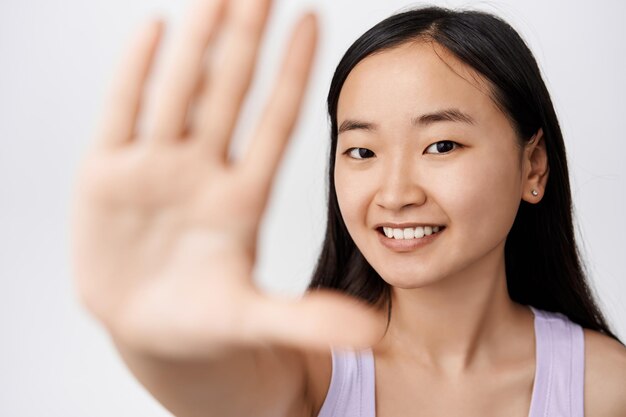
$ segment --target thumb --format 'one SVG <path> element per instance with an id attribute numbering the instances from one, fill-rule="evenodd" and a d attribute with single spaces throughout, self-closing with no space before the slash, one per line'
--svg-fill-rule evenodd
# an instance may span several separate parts
<path id="1" fill-rule="evenodd" d="M 382 338 L 386 323 L 386 314 L 358 299 L 338 292 L 324 289 L 308 292 L 298 299 L 270 296 L 261 297 L 257 300 L 258 304 L 247 315 L 248 336 L 268 342 L 296 347 L 325 350 L 331 347 L 361 349 L 373 346 Z"/>

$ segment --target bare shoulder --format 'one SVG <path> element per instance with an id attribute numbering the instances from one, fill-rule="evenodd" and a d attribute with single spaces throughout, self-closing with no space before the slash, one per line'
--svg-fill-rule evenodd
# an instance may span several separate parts
<path id="1" fill-rule="evenodd" d="M 626 348 L 614 339 L 594 330 L 584 329 L 585 347 L 585 416 L 594 417 L 611 417 L 626 416 Z"/>
<path id="2" fill-rule="evenodd" d="M 317 417 L 327 395 L 332 374 L 332 355 L 330 350 L 325 351 L 307 350 L 304 354 L 305 365 L 307 377 L 307 399 L 312 417 Z"/>

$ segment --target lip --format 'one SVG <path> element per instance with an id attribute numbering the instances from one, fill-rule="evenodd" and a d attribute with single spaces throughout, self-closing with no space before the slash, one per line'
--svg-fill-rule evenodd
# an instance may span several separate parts
<path id="1" fill-rule="evenodd" d="M 436 233 L 416 239 L 401 239 L 387 238 L 378 228 L 376 231 L 380 241 L 384 246 L 391 250 L 398 252 L 408 252 L 422 247 L 429 244 L 437 239 L 440 234 L 444 233 L 447 227 L 445 227 Z"/>
<path id="2" fill-rule="evenodd" d="M 377 229 L 384 227 L 399 228 L 399 229 L 410 228 L 422 227 L 429 226 L 434 226 L 439 225 L 445 227 L 444 225 L 441 225 L 437 223 L 391 223 L 388 222 L 384 223 L 380 223 L 375 225 L 374 228 Z"/>

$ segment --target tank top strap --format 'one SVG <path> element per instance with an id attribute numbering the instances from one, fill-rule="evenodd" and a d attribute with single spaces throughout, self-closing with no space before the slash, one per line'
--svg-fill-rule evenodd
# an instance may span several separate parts
<path id="1" fill-rule="evenodd" d="M 529 417 L 584 417 L 584 334 L 581 326 L 571 321 L 562 313 L 550 312 L 530 307 L 535 315 L 536 371 Z"/>
<path id="2" fill-rule="evenodd" d="M 535 316 L 534 322 L 536 353 L 536 369 L 530 408 L 529 417 L 584 417 L 584 334 L 581 326 L 571 321 L 561 313 L 549 312 L 529 306 Z M 359 351 L 349 350 L 331 349 L 332 357 L 332 375 L 327 395 L 318 416 L 323 417 L 375 417 L 375 375 L 374 356 L 371 349 Z"/>
<path id="3" fill-rule="evenodd" d="M 318 415 L 320 417 L 375 417 L 375 378 L 374 357 L 371 349 L 367 349 L 358 351 L 337 349 L 331 349 L 332 357 L 332 372 L 330 384 L 326 398 Z"/>

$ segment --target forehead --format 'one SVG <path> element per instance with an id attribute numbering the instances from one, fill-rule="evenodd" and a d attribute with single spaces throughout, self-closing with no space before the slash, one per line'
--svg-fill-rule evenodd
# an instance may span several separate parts
<path id="1" fill-rule="evenodd" d="M 500 113 L 492 98 L 489 83 L 473 69 L 462 62 L 443 47 L 433 42 L 420 41 L 407 44 L 369 56 L 357 64 L 348 76 L 342 88 L 338 101 L 337 116 L 339 123 L 345 118 L 355 117 L 375 121 L 385 120 L 389 121 L 399 117 L 405 120 L 413 115 L 448 108 L 457 108 L 469 114 L 478 121 L 494 117 L 494 113 Z"/>

